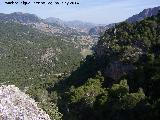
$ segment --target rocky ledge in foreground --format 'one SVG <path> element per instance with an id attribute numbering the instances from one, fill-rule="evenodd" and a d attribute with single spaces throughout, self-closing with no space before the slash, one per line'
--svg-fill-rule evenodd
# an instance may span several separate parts
<path id="1" fill-rule="evenodd" d="M 19 90 L 18 88 L 13 85 L 9 85 L 7 86 L 3 85 L 1 86 L 0 87 L 0 120 L 50 120 L 49 115 L 45 113 L 42 109 L 38 108 L 36 102 L 27 95 Z"/>

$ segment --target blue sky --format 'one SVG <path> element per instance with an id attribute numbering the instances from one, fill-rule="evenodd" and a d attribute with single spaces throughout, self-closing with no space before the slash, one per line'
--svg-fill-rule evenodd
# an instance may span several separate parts
<path id="1" fill-rule="evenodd" d="M 54 1 L 62 2 L 73 1 L 81 3 L 78 5 L 71 5 L 67 6 L 63 4 L 59 5 L 38 5 L 32 4 L 34 3 L 25 6 L 21 4 L 13 5 L 7 5 L 3 2 L 8 1 L 13 1 L 11 0 L 1 0 L 0 3 L 0 13 L 5 13 L 20 12 L 36 14 L 38 16 L 42 18 L 52 17 L 56 17 L 66 21 L 74 20 L 78 20 L 95 23 L 102 24 L 108 24 L 122 21 L 126 19 L 131 16 L 140 12 L 144 9 L 146 8 L 150 8 L 160 6 L 160 0 L 24 0 L 25 1 L 31 2 L 36 1 L 43 1 L 47 2 Z M 18 2 L 23 0 L 12 0 Z"/>

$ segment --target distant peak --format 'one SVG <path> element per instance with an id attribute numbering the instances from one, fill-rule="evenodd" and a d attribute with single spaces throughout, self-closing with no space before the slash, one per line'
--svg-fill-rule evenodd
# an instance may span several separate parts
<path id="1" fill-rule="evenodd" d="M 145 9 L 141 12 L 138 14 L 134 15 L 126 20 L 127 22 L 132 23 L 137 22 L 135 21 L 140 21 L 146 18 L 146 17 L 150 17 L 158 14 L 159 9 L 160 11 L 160 6 L 157 7 Z"/>
<path id="2" fill-rule="evenodd" d="M 13 21 L 23 23 L 38 23 L 42 21 L 42 19 L 37 16 L 33 14 L 18 12 L 12 12 L 14 13 L 6 14 L 1 13 L 0 16 L 0 20 L 3 21 Z"/>
<path id="3" fill-rule="evenodd" d="M 14 12 L 10 14 L 17 14 L 21 15 L 25 13 L 19 12 Z"/>

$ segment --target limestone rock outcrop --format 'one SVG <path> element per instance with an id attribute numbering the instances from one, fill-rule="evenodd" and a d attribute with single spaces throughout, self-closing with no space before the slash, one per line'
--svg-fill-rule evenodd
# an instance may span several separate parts
<path id="1" fill-rule="evenodd" d="M 1 85 L 0 88 L 0 120 L 50 120 L 50 119 L 49 115 L 45 113 L 42 109 L 38 108 L 37 103 L 26 94 L 20 91 L 19 88 L 18 88 L 13 85 Z"/>

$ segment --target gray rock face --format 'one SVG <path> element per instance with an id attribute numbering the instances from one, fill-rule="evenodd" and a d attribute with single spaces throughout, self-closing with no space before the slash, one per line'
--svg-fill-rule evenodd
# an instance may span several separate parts
<path id="1" fill-rule="evenodd" d="M 2 85 L 1 87 L 0 85 L 0 120 L 50 120 L 50 119 L 49 115 L 45 113 L 42 109 L 38 108 L 38 107 L 35 101 L 29 97 L 29 96 L 22 92 L 16 87 L 14 85 L 10 85 L 6 86 Z"/>
<path id="2" fill-rule="evenodd" d="M 119 55 L 118 59 L 112 50 L 114 48 L 112 42 L 109 38 L 109 35 L 106 35 L 101 37 L 101 41 L 98 41 L 98 43 L 95 47 L 94 49 L 95 53 L 98 58 L 102 59 L 107 56 L 108 56 L 111 58 L 113 58 L 112 61 L 110 61 L 109 65 L 103 67 L 105 68 L 104 71 L 105 76 L 108 77 L 112 78 L 113 80 L 117 80 L 119 79 L 124 75 L 129 73 L 134 70 L 134 68 L 133 63 L 137 61 L 141 55 L 145 54 L 147 50 L 147 47 L 144 42 L 143 42 L 136 40 L 134 41 L 137 41 L 132 43 L 132 45 L 128 46 L 127 46 L 126 50 L 122 51 Z M 140 21 L 148 17 L 150 17 L 158 14 L 159 9 L 160 11 L 160 5 L 159 7 L 151 8 L 143 10 L 142 12 L 138 14 L 133 16 L 126 20 L 127 22 L 132 23 L 137 22 L 135 21 Z M 116 30 L 117 31 L 114 27 L 113 31 L 113 35 L 116 34 Z M 157 27 L 158 26 L 154 26 L 155 30 Z M 124 40 L 116 40 L 119 41 L 126 41 Z M 94 32 L 96 33 L 97 32 L 93 30 L 93 32 Z M 115 57 L 115 61 L 114 59 Z M 104 41 L 106 42 L 103 42 Z M 125 64 L 126 63 L 128 64 Z"/>
<path id="3" fill-rule="evenodd" d="M 130 64 L 123 64 L 122 62 L 118 62 L 116 61 L 112 63 L 106 68 L 105 73 L 105 75 L 108 76 L 113 79 L 116 80 L 120 79 L 123 75 L 127 74 L 133 70 L 134 68 L 134 66 Z"/>
<path id="4" fill-rule="evenodd" d="M 90 29 L 89 31 L 89 35 L 97 35 L 97 36 L 104 32 L 107 28 L 106 28 L 103 26 L 97 26 L 95 27 Z"/>

